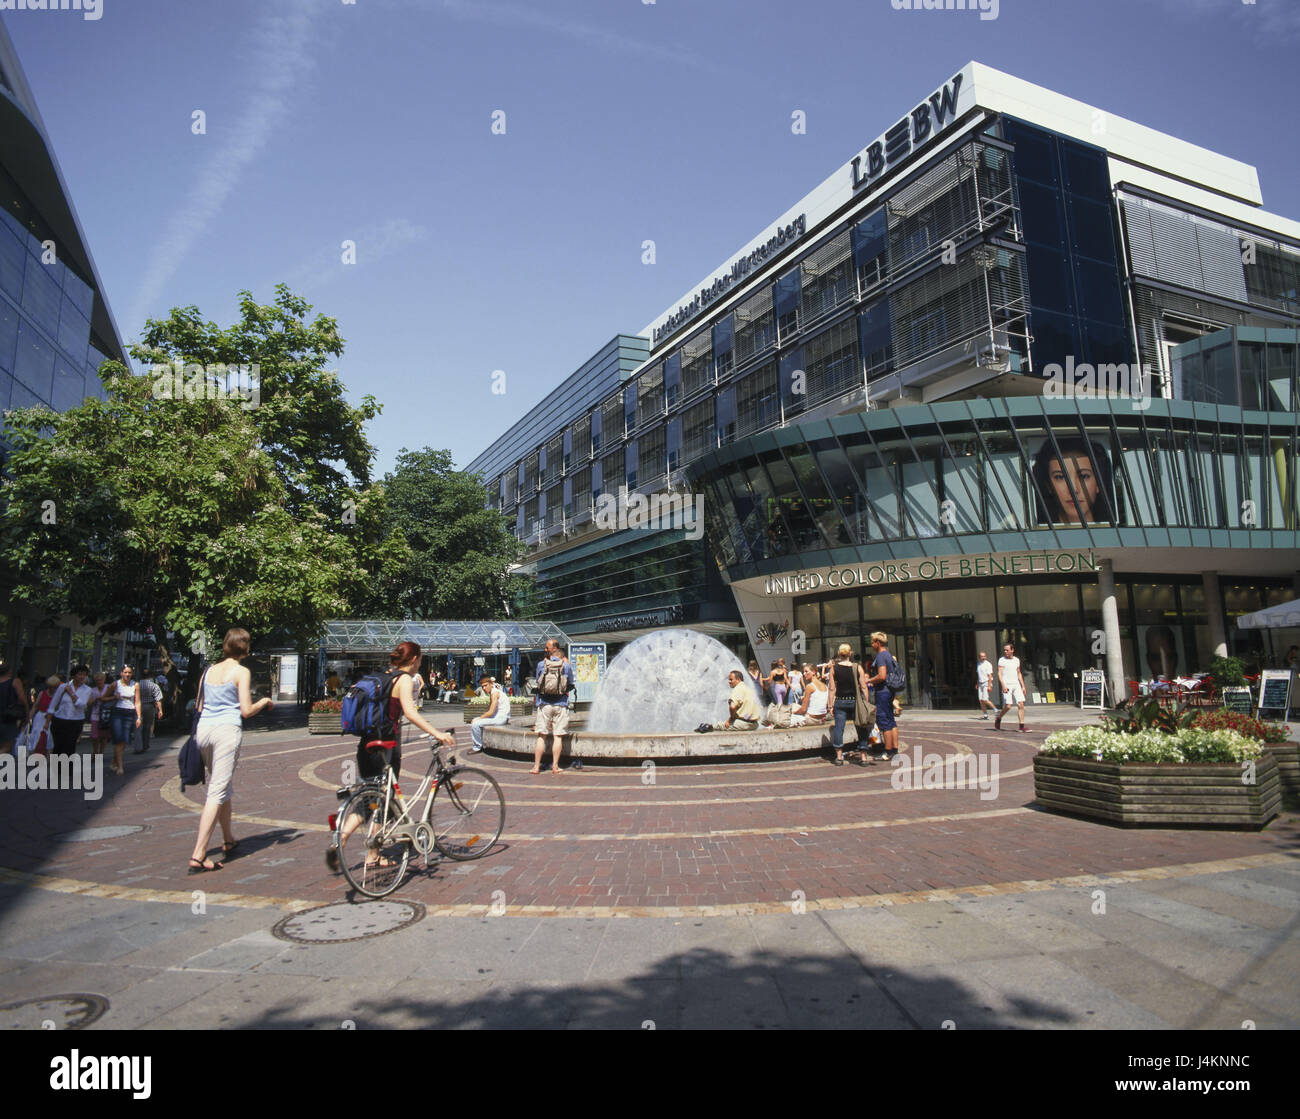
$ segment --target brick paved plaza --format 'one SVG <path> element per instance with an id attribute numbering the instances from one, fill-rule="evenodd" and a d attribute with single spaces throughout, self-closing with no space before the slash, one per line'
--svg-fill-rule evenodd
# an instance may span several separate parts
<path id="1" fill-rule="evenodd" d="M 999 733 L 970 716 L 908 718 L 902 740 L 912 753 L 996 755 L 1001 780 L 995 800 L 971 790 L 893 789 L 889 766 L 835 768 L 816 758 L 733 765 L 656 767 L 596 768 L 530 777 L 527 763 L 478 755 L 506 791 L 508 821 L 499 847 L 479 862 L 420 868 L 387 902 L 342 910 L 357 926 L 343 943 L 291 942 L 271 932 L 286 917 L 349 900 L 347 884 L 322 862 L 335 786 L 354 747 L 344 741 L 287 730 L 248 734 L 236 778 L 237 856 L 218 874 L 184 875 L 203 790 L 178 791 L 174 747 L 152 755 L 93 803 L 72 792 L 5 792 L 0 826 L 0 1002 L 8 1019 L 75 1013 L 62 1004 L 30 1002 L 73 993 L 101 996 L 100 1026 L 372 1025 L 731 1026 L 1159 1026 L 1296 1027 L 1300 968 L 1300 820 L 1290 811 L 1261 833 L 1115 829 L 1047 814 L 1032 807 L 1032 754 L 1051 726 Z M 404 759 L 408 776 L 428 758 L 418 745 Z M 409 925 L 366 939 L 350 939 L 403 920 Z M 90 828 L 123 829 L 102 839 L 76 834 Z"/>

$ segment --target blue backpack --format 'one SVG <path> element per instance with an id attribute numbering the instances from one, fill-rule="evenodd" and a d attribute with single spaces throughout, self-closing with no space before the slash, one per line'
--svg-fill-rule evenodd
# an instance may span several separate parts
<path id="1" fill-rule="evenodd" d="M 360 737 L 368 742 L 394 738 L 395 725 L 388 715 L 388 705 L 398 673 L 373 673 L 365 676 L 350 687 L 342 701 L 341 714 L 341 734 Z"/>

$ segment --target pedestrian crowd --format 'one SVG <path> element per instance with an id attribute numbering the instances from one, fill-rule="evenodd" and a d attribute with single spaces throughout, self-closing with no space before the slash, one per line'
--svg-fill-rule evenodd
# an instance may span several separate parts
<path id="1" fill-rule="evenodd" d="M 84 728 L 87 732 L 92 755 L 102 755 L 111 744 L 110 771 L 119 776 L 125 773 L 124 753 L 129 745 L 137 755 L 150 750 L 154 728 L 164 717 L 164 703 L 169 697 L 166 676 L 136 681 L 133 666 L 123 665 L 114 680 L 101 673 L 91 674 L 85 663 L 74 666 L 70 675 L 56 674 L 47 677 L 41 690 L 29 692 L 11 664 L 0 664 L 0 753 L 75 754 Z M 139 730 L 139 745 L 134 744 Z"/>

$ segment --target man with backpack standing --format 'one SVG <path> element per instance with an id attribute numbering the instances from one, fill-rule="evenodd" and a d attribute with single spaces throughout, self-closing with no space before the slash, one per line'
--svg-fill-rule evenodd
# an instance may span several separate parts
<path id="1" fill-rule="evenodd" d="M 873 675 L 869 676 L 868 683 L 874 687 L 877 725 L 881 735 L 883 752 L 880 756 L 891 761 L 898 753 L 898 732 L 894 709 L 894 697 L 903 690 L 905 683 L 900 666 L 887 647 L 887 637 L 882 631 L 872 632 L 870 639 L 875 655 L 872 663 Z"/>
<path id="2" fill-rule="evenodd" d="M 569 719 L 569 692 L 577 688 L 572 668 L 567 660 L 561 655 L 557 641 L 549 638 L 546 643 L 546 657 L 538 663 L 536 674 L 536 734 L 535 763 L 531 773 L 539 775 L 546 748 L 546 737 L 549 732 L 553 737 L 553 752 L 552 773 L 559 773 L 563 736 L 566 732 Z"/>

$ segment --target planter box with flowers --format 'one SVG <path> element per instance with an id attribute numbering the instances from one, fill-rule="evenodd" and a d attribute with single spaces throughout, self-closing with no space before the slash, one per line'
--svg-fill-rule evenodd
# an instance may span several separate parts
<path id="1" fill-rule="evenodd" d="M 1262 742 L 1265 753 L 1272 756 L 1277 763 L 1283 795 L 1300 798 L 1300 744 L 1289 739 L 1290 729 L 1288 725 L 1271 722 L 1264 722 L 1243 713 L 1222 709 L 1200 713 L 1193 724 L 1198 728 L 1207 730 L 1228 729 Z"/>
<path id="2" fill-rule="evenodd" d="M 337 700 L 328 699 L 315 701 L 312 705 L 308 717 L 308 733 L 313 734 L 324 734 L 341 735 L 341 714 L 342 700 Z"/>
<path id="3" fill-rule="evenodd" d="M 1278 812 L 1282 798 L 1277 763 L 1258 740 L 1227 729 L 1204 729 L 1186 725 L 1176 730 L 1142 729 L 1131 733 L 1099 727 L 1086 727 L 1051 734 L 1034 762 L 1036 801 L 1049 810 L 1129 826 L 1209 826 L 1262 829 Z"/>

